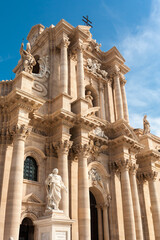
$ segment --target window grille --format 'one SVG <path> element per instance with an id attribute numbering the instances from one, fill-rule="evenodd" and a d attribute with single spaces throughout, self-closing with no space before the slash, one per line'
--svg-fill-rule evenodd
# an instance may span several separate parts
<path id="1" fill-rule="evenodd" d="M 33 181 L 37 181 L 37 175 L 38 167 L 36 162 L 35 159 L 29 156 L 25 159 L 24 164 L 24 179 L 32 180 Z"/>

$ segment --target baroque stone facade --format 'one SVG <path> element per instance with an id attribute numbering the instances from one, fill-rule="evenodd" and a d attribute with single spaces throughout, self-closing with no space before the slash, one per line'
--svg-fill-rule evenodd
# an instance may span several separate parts
<path id="1" fill-rule="evenodd" d="M 66 234 L 61 231 L 53 238 L 47 230 L 38 237 L 37 228 L 37 221 L 44 215 L 47 204 L 45 185 L 45 180 L 54 168 L 58 168 L 59 174 L 62 178 L 67 191 L 62 191 L 62 197 L 59 207 L 69 219 L 73 220 L 70 234 L 72 240 L 160 240 L 160 185 L 159 181 L 160 175 L 160 138 L 150 133 L 150 124 L 144 117 L 144 129 L 135 129 L 129 125 L 129 118 L 125 88 L 126 80 L 124 76 L 130 69 L 125 65 L 125 60 L 115 46 L 107 52 L 100 51 L 101 44 L 92 39 L 89 26 L 80 26 L 74 27 L 62 19 L 57 25 L 46 28 L 40 24 L 33 26 L 27 38 L 28 43 L 25 51 L 23 43 L 20 50 L 21 58 L 14 70 L 16 76 L 14 80 L 0 82 L 0 235 L 3 240 L 13 239 L 38 240 L 68 239 Z"/>

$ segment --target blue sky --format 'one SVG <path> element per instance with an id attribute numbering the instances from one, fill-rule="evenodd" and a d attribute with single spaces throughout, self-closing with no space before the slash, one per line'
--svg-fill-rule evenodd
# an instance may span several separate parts
<path id="1" fill-rule="evenodd" d="M 16 65 L 20 57 L 19 51 L 22 40 L 26 38 L 32 26 L 39 23 L 43 24 L 46 28 L 52 24 L 55 25 L 63 18 L 74 26 L 82 24 L 82 15 L 89 15 L 94 27 L 91 31 L 94 39 L 102 45 L 101 50 L 108 51 L 111 47 L 116 46 L 119 50 L 126 60 L 126 64 L 132 69 L 126 76 L 127 81 L 126 88 L 131 125 L 136 128 L 142 127 L 143 114 L 147 114 L 151 125 L 151 132 L 160 136 L 160 0 L 85 0 L 78 1 L 62 0 L 56 1 L 52 0 L 12 1 L 1 1 L 0 16 L 1 29 L 0 48 L 0 80 L 13 79 L 14 77 L 12 70 Z"/>

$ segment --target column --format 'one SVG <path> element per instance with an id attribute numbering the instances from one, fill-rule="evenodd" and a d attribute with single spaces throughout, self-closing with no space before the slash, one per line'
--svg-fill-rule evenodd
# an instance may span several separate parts
<path id="1" fill-rule="evenodd" d="M 91 240 L 90 223 L 90 205 L 89 192 L 88 175 L 87 160 L 90 149 L 88 145 L 89 144 L 79 144 L 76 146 L 76 150 L 78 157 L 78 214 L 79 234 L 79 240 Z"/>
<path id="2" fill-rule="evenodd" d="M 104 233 L 104 240 L 110 240 L 109 234 L 109 230 L 108 215 L 108 206 L 105 204 L 103 207 L 103 219 Z"/>
<path id="3" fill-rule="evenodd" d="M 143 237 L 143 231 L 142 224 L 141 211 L 140 207 L 139 196 L 137 186 L 136 174 L 137 172 L 138 166 L 137 164 L 133 164 L 130 169 L 130 178 L 131 188 L 133 204 L 134 212 L 135 223 L 136 231 L 136 240 L 141 240 L 145 239 Z"/>
<path id="4" fill-rule="evenodd" d="M 124 221 L 125 235 L 125 239 L 128 240 L 136 240 L 135 222 L 134 217 L 133 205 L 131 191 L 129 176 L 129 162 L 126 160 L 119 160 L 117 163 L 118 166 L 121 173 L 121 181 L 122 195 L 123 211 Z"/>
<path id="5" fill-rule="evenodd" d="M 154 171 L 149 171 L 151 172 L 145 173 L 146 180 L 147 178 L 149 185 L 150 196 L 151 204 L 151 208 L 153 220 L 155 235 L 156 240 L 160 240 L 160 213 L 159 198 L 156 184 L 156 180 L 158 173 Z"/>
<path id="6" fill-rule="evenodd" d="M 115 66 L 114 79 L 115 96 L 115 100 L 117 113 L 117 120 L 122 119 L 123 117 L 123 105 L 122 100 L 121 89 L 120 84 L 119 73 L 120 69 L 119 68 Z"/>
<path id="7" fill-rule="evenodd" d="M 83 47 L 82 43 L 78 43 L 77 52 L 77 92 L 78 98 L 85 98 L 85 92 L 84 77 L 84 73 L 83 58 Z"/>
<path id="8" fill-rule="evenodd" d="M 129 124 L 129 119 L 128 108 L 126 95 L 125 86 L 125 82 L 123 78 L 123 81 L 121 83 L 121 91 L 122 95 L 123 107 L 124 118 Z"/>
<path id="9" fill-rule="evenodd" d="M 97 207 L 98 219 L 98 240 L 103 240 L 103 235 L 102 220 L 102 210 L 100 205 L 95 206 Z"/>
<path id="10" fill-rule="evenodd" d="M 23 125 L 18 125 L 14 128 L 13 149 L 12 160 L 10 178 L 9 182 L 9 186 L 7 202 L 6 216 L 5 227 L 4 239 L 8 240 L 10 238 L 8 237 L 13 237 L 14 240 L 18 240 L 19 234 L 20 221 L 21 211 L 22 198 L 23 186 L 23 177 L 24 157 L 24 151 L 25 141 L 27 136 L 29 132 L 27 128 Z"/>
<path id="11" fill-rule="evenodd" d="M 72 142 L 68 140 L 63 140 L 53 143 L 53 144 L 57 152 L 58 156 L 58 166 L 59 174 L 62 178 L 62 180 L 67 188 L 67 192 L 63 190 L 62 193 L 62 198 L 60 204 L 60 210 L 63 210 L 66 216 L 69 216 L 69 184 L 68 167 L 68 154 L 69 150 L 72 145 Z"/>
<path id="12" fill-rule="evenodd" d="M 101 107 L 100 112 L 101 114 L 100 115 L 102 119 L 105 119 L 105 114 L 104 99 L 104 87 L 102 83 L 100 83 L 99 87 L 100 101 L 100 109 Z"/>
<path id="13" fill-rule="evenodd" d="M 108 104 L 107 102 L 109 109 L 109 120 L 110 122 L 114 122 L 115 120 L 115 115 L 113 101 L 113 93 L 112 84 L 112 80 L 110 77 L 107 83 L 108 97 Z"/>
<path id="14" fill-rule="evenodd" d="M 108 98 L 107 83 L 105 83 L 104 88 L 104 99 L 105 111 L 106 115 L 105 113 L 105 119 L 108 121 L 110 121 L 109 106 Z"/>
<path id="15" fill-rule="evenodd" d="M 61 42 L 61 53 L 60 70 L 60 88 L 61 88 L 60 92 L 64 93 L 68 93 L 68 54 L 67 50 L 70 43 L 67 38 L 63 38 Z"/>

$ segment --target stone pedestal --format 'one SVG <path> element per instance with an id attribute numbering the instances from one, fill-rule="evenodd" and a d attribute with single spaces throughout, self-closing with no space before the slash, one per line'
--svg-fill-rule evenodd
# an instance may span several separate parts
<path id="1" fill-rule="evenodd" d="M 39 218 L 38 220 L 34 221 L 34 223 L 37 227 L 38 231 L 38 235 L 37 240 L 71 240 L 71 232 L 70 234 L 71 225 L 73 222 L 74 221 L 69 219 L 71 218 L 64 216 L 66 215 L 62 212 L 64 211 L 57 210 L 53 210 L 51 211 L 47 211 L 45 212 L 45 216 Z"/>

